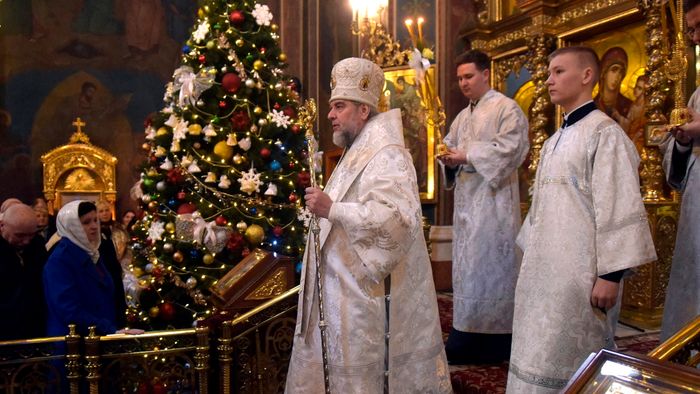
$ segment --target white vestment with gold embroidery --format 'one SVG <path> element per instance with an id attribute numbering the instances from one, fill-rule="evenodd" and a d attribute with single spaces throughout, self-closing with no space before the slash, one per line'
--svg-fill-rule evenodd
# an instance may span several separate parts
<path id="1" fill-rule="evenodd" d="M 656 260 L 656 255 L 645 210 L 640 193 L 638 172 L 639 156 L 634 145 L 614 121 L 596 109 L 572 126 L 558 131 L 544 143 L 537 173 L 533 201 L 518 238 L 518 245 L 523 246 L 524 254 L 516 290 L 512 349 L 506 393 L 558 393 L 590 353 L 614 346 L 611 326 L 605 314 L 590 304 L 591 291 L 598 276 L 638 266 Z"/>
<path id="2" fill-rule="evenodd" d="M 421 222 L 421 210 L 414 169 L 410 155 L 404 147 L 400 111 L 393 110 L 372 117 L 347 151 L 334 171 L 325 190 L 334 202 L 327 220 L 322 218 L 320 235 L 324 307 L 329 353 L 331 392 L 372 394 L 383 392 L 385 345 L 385 321 L 384 278 L 391 274 L 390 342 L 389 385 L 391 393 L 450 393 L 451 388 L 440 328 L 436 297 Z M 302 278 L 292 356 L 287 378 L 286 393 L 322 393 L 324 388 L 317 298 L 315 294 L 315 263 L 310 240 L 302 270 Z"/>

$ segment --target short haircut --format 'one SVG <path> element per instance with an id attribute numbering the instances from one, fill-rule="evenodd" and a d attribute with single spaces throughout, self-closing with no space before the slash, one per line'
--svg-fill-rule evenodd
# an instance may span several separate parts
<path id="1" fill-rule="evenodd" d="M 580 46 L 573 46 L 571 47 L 565 47 L 557 49 L 549 55 L 548 59 L 550 62 L 557 56 L 565 54 L 573 54 L 577 55 L 582 68 L 589 67 L 593 70 L 593 86 L 598 81 L 600 73 L 600 69 L 598 57 L 594 50 L 588 47 Z"/>
<path id="2" fill-rule="evenodd" d="M 700 5 L 700 0 L 684 0 L 683 5 L 683 9 L 684 13 L 688 13 L 699 5 Z"/>
<path id="3" fill-rule="evenodd" d="M 476 67 L 479 71 L 490 70 L 491 62 L 489 56 L 485 53 L 481 51 L 477 50 L 470 50 L 458 56 L 455 61 L 455 68 L 457 68 L 463 64 L 474 63 Z"/>
<path id="4" fill-rule="evenodd" d="M 96 205 L 92 202 L 88 201 L 84 201 L 79 203 L 78 208 L 78 217 L 81 217 L 88 213 L 92 212 L 97 210 Z"/>

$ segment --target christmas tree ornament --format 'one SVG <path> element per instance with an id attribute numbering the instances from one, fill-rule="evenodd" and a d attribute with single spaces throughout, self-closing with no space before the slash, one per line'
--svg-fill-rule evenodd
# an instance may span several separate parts
<path id="1" fill-rule="evenodd" d="M 243 131 L 247 129 L 250 124 L 251 120 L 246 111 L 236 111 L 231 118 L 231 123 L 234 130 L 239 131 Z"/>
<path id="2" fill-rule="evenodd" d="M 240 184 L 240 190 L 250 195 L 254 192 L 260 192 L 259 188 L 263 182 L 260 180 L 261 174 L 256 172 L 254 168 L 251 167 L 249 171 L 241 173 L 241 177 L 237 180 Z"/>
<path id="3" fill-rule="evenodd" d="M 215 48 L 216 46 L 216 42 L 212 40 L 211 40 L 207 42 L 206 47 L 206 48 L 210 50 Z"/>
<path id="4" fill-rule="evenodd" d="M 276 196 L 278 192 L 278 188 L 277 187 L 274 183 L 270 183 L 268 186 L 267 190 L 265 191 L 264 195 L 269 196 Z"/>
<path id="5" fill-rule="evenodd" d="M 270 157 L 271 153 L 270 149 L 266 147 L 263 147 L 260 151 L 261 158 L 262 157 L 266 159 Z"/>
<path id="6" fill-rule="evenodd" d="M 175 231 L 175 225 L 173 222 L 169 222 L 165 224 L 165 229 L 168 233 L 173 234 Z"/>
<path id="7" fill-rule="evenodd" d="M 233 158 L 233 162 L 237 165 L 240 165 L 243 161 L 243 157 L 239 154 L 235 154 Z"/>
<path id="8" fill-rule="evenodd" d="M 189 277 L 186 281 L 186 287 L 190 289 L 194 289 L 198 283 L 196 278 L 192 277 Z"/>
<path id="9" fill-rule="evenodd" d="M 181 215 L 184 214 L 190 214 L 196 211 L 197 209 L 196 205 L 192 203 L 184 203 L 179 206 L 178 209 L 177 213 Z"/>
<path id="10" fill-rule="evenodd" d="M 294 203 L 297 201 L 297 195 L 295 193 L 291 193 L 288 198 L 289 202 Z"/>
<path id="11" fill-rule="evenodd" d="M 202 130 L 202 126 L 196 123 L 195 123 L 188 126 L 188 133 L 191 135 L 195 136 L 200 135 Z"/>
<path id="12" fill-rule="evenodd" d="M 227 139 L 226 144 L 230 146 L 236 146 L 238 143 L 238 141 L 235 133 L 229 133 Z"/>
<path id="13" fill-rule="evenodd" d="M 173 255 L 173 261 L 174 261 L 179 264 L 180 262 L 181 264 L 184 260 L 184 256 L 180 251 L 176 251 Z"/>
<path id="14" fill-rule="evenodd" d="M 152 201 L 148 203 L 148 210 L 152 212 L 154 212 L 157 210 L 158 206 L 158 202 L 154 201 Z"/>
<path id="15" fill-rule="evenodd" d="M 264 237 L 264 231 L 262 227 L 256 224 L 252 224 L 246 229 L 245 234 L 245 238 L 253 245 L 259 245 L 263 241 Z"/>
<path id="16" fill-rule="evenodd" d="M 217 181 L 217 175 L 213 172 L 208 172 L 206 179 L 203 181 L 206 183 L 216 183 Z"/>
<path id="17" fill-rule="evenodd" d="M 251 79 L 246 79 L 245 83 L 246 87 L 251 89 L 255 87 L 255 81 Z"/>
<path id="18" fill-rule="evenodd" d="M 173 164 L 170 160 L 170 159 L 166 157 L 162 164 L 161 164 L 159 168 L 164 170 L 167 171 L 171 170 L 173 168 Z"/>
<path id="19" fill-rule="evenodd" d="M 155 318 L 159 315 L 160 311 L 160 310 L 158 306 L 154 306 L 149 309 L 149 315 L 151 318 Z"/>
<path id="20" fill-rule="evenodd" d="M 202 258 L 202 262 L 206 265 L 211 265 L 214 261 L 214 257 L 212 254 L 206 253 Z"/>
<path id="21" fill-rule="evenodd" d="M 232 147 L 228 143 L 227 145 L 227 141 L 219 141 L 215 146 L 213 150 L 216 155 L 220 158 L 224 160 L 228 160 L 232 157 L 234 152 Z"/>
<path id="22" fill-rule="evenodd" d="M 151 196 L 148 194 L 144 194 L 141 198 L 142 202 L 148 204 L 151 200 Z"/>
<path id="23" fill-rule="evenodd" d="M 279 226 L 275 226 L 272 231 L 273 231 L 273 234 L 277 237 L 281 237 L 284 231 L 282 227 L 278 225 Z"/>
<path id="24" fill-rule="evenodd" d="M 164 243 L 163 246 L 163 252 L 166 253 L 170 254 L 171 253 L 174 251 L 174 247 L 172 243 Z"/>
<path id="25" fill-rule="evenodd" d="M 176 196 L 178 200 L 184 200 L 186 198 L 186 194 L 185 191 L 179 191 Z"/>
<path id="26" fill-rule="evenodd" d="M 238 142 L 238 146 L 245 151 L 247 151 L 251 148 L 252 142 L 250 138 L 251 137 L 245 137 Z"/>
<path id="27" fill-rule="evenodd" d="M 279 171 L 281 168 L 282 167 L 280 162 L 276 160 L 274 160 L 270 162 L 269 166 L 270 170 L 275 171 Z"/>
<path id="28" fill-rule="evenodd" d="M 228 221 L 225 216 L 221 215 L 220 215 L 215 218 L 215 223 L 219 226 L 225 226 L 228 222 Z"/>
<path id="29" fill-rule="evenodd" d="M 244 233 L 248 227 L 248 225 L 243 221 L 241 221 L 236 224 L 236 226 L 237 230 L 242 233 Z"/>
<path id="30" fill-rule="evenodd" d="M 258 59 L 254 61 L 253 66 L 254 70 L 259 71 L 264 67 L 264 62 Z"/>
<path id="31" fill-rule="evenodd" d="M 236 46 L 241 47 L 243 47 L 245 44 L 244 40 L 239 38 L 235 42 Z"/>
<path id="32" fill-rule="evenodd" d="M 239 10 L 233 10 L 229 15 L 229 19 L 231 23 L 235 26 L 239 26 L 245 21 L 245 17 L 244 13 Z"/>
<path id="33" fill-rule="evenodd" d="M 227 92 L 231 93 L 235 93 L 239 90 L 241 83 L 241 78 L 237 74 L 233 73 L 228 73 L 223 76 L 222 81 L 222 86 Z"/>
<path id="34" fill-rule="evenodd" d="M 219 181 L 218 187 L 223 189 L 227 189 L 230 187 L 231 181 L 228 177 L 227 175 L 222 175 L 220 178 L 220 183 Z"/>
<path id="35" fill-rule="evenodd" d="M 285 53 L 281 53 L 278 58 L 281 62 L 286 62 L 287 60 L 287 55 Z"/>
<path id="36" fill-rule="evenodd" d="M 156 185 L 156 190 L 157 190 L 161 192 L 165 191 L 167 187 L 167 185 L 165 181 L 159 181 Z"/>
<path id="37" fill-rule="evenodd" d="M 160 318 L 165 319 L 163 320 L 169 321 L 173 319 L 175 315 L 175 309 L 172 303 L 168 302 L 164 302 L 159 305 L 159 314 Z"/>

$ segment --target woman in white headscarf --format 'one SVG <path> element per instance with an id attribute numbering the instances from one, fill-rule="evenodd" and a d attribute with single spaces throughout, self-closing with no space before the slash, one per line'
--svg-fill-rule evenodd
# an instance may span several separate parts
<path id="1" fill-rule="evenodd" d="M 60 336 L 68 334 L 68 324 L 76 324 L 80 333 L 86 334 L 89 326 L 96 326 L 98 334 L 103 335 L 117 332 L 114 296 L 114 285 L 98 251 L 101 242 L 100 225 L 95 204 L 87 201 L 73 201 L 62 207 L 57 216 L 57 232 L 61 238 L 45 265 L 43 279 L 48 310 L 47 333 L 50 336 Z"/>

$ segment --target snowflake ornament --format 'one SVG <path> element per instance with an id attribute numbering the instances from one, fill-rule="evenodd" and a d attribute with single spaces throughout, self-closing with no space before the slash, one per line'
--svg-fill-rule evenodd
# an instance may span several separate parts
<path id="1" fill-rule="evenodd" d="M 291 123 L 291 121 L 289 117 L 285 115 L 282 111 L 280 111 L 273 109 L 270 115 L 271 115 L 271 121 L 275 123 L 277 127 L 281 127 L 286 129 Z"/>
<path id="2" fill-rule="evenodd" d="M 164 223 L 159 221 L 155 221 L 151 223 L 151 225 L 148 230 L 148 238 L 154 241 L 161 240 L 163 232 L 164 233 L 165 232 Z"/>
<path id="3" fill-rule="evenodd" d="M 207 22 L 206 20 L 201 23 L 193 33 L 192 36 L 194 40 L 198 43 L 205 39 L 210 27 L 208 21 Z"/>
<path id="4" fill-rule="evenodd" d="M 303 222 L 304 227 L 308 228 L 313 215 L 306 207 L 304 207 L 298 210 L 298 212 L 297 219 L 302 222 Z"/>
<path id="5" fill-rule="evenodd" d="M 270 8 L 266 5 L 255 4 L 252 14 L 255 18 L 258 25 L 269 26 L 273 18 L 273 16 L 269 9 Z"/>
<path id="6" fill-rule="evenodd" d="M 264 183 L 260 180 L 261 174 L 255 172 L 255 170 L 252 166 L 248 172 L 243 172 L 241 178 L 237 179 L 240 184 L 240 190 L 250 195 L 254 192 L 260 192 L 260 186 Z"/>

